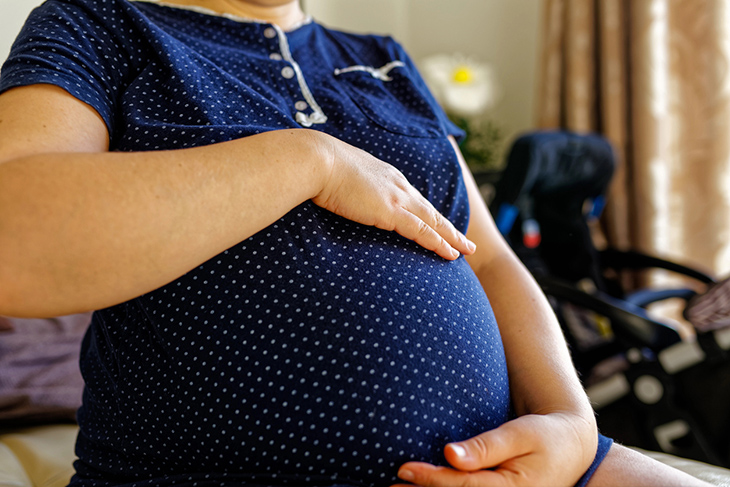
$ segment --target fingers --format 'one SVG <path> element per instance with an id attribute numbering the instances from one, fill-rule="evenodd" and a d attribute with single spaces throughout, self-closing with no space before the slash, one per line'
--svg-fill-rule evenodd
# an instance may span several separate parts
<path id="1" fill-rule="evenodd" d="M 508 422 L 495 429 L 467 440 L 447 445 L 444 452 L 446 459 L 454 468 L 440 467 L 418 462 L 405 463 L 397 473 L 401 479 L 423 487 L 524 487 L 532 485 L 549 485 L 562 486 L 573 485 L 589 465 L 579 458 L 585 449 L 580 443 L 571 440 L 573 434 L 565 431 L 565 418 L 553 415 L 524 415 Z"/>
<path id="2" fill-rule="evenodd" d="M 446 459 L 454 468 L 439 467 L 419 462 L 405 463 L 398 472 L 399 478 L 423 487 L 474 487 L 519 485 L 524 484 L 524 470 L 519 465 L 520 459 L 532 453 L 534 440 L 529 421 L 510 421 L 497 428 L 464 441 L 447 445 L 444 452 Z"/>
<path id="3" fill-rule="evenodd" d="M 499 466 L 504 464 L 510 460 L 530 454 L 533 449 L 534 442 L 532 430 L 528 421 L 510 421 L 497 428 L 464 441 L 450 444 L 445 447 L 444 455 L 449 463 L 459 470 L 472 471 Z"/>
<path id="4" fill-rule="evenodd" d="M 474 253 L 476 246 L 455 228 L 451 222 L 440 214 L 424 199 L 423 201 L 412 205 L 413 207 L 401 207 L 396 216 L 396 222 L 393 229 L 402 236 L 412 240 L 423 247 L 436 253 L 445 259 L 452 260 L 458 258 L 461 253 L 469 255 Z"/>
<path id="5" fill-rule="evenodd" d="M 398 477 L 421 487 L 505 487 L 513 484 L 513 473 L 509 470 L 466 472 L 459 471 L 445 467 L 440 467 L 418 462 L 412 462 L 403 465 L 398 473 Z M 406 484 L 399 484 L 391 487 L 406 487 Z"/>
<path id="6" fill-rule="evenodd" d="M 471 255 L 477 247 L 452 225 L 450 221 L 438 212 L 428 200 L 415 189 L 398 169 L 365 152 L 338 141 L 335 145 L 336 153 L 332 160 L 335 161 L 329 176 L 321 191 L 311 200 L 316 204 L 345 218 L 367 225 L 372 225 L 385 230 L 394 231 L 446 259 L 454 260 L 461 254 Z"/>

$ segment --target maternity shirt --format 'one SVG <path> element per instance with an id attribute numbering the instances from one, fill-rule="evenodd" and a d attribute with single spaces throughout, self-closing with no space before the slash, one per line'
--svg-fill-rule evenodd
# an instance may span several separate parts
<path id="1" fill-rule="evenodd" d="M 83 344 L 81 366 L 86 383 L 72 486 L 331 486 L 385 486 L 395 482 L 399 465 L 415 460 L 444 464 L 442 452 L 446 442 L 465 439 L 506 422 L 510 416 L 510 394 L 501 339 L 489 302 L 464 257 L 448 262 L 396 234 L 351 222 L 306 201 L 265 229 L 158 290 L 96 313 Z M 152 151 L 201 146 L 280 129 L 305 128 L 326 132 L 395 166 L 463 233 L 470 213 L 460 167 L 447 135 L 462 136 L 434 101 L 405 51 L 392 38 L 341 33 L 309 21 L 287 33 L 270 24 L 153 2 L 114 0 L 49 0 L 32 13 L 3 68 L 0 89 L 39 83 L 55 84 L 94 108 L 108 125 L 111 151 Z"/>

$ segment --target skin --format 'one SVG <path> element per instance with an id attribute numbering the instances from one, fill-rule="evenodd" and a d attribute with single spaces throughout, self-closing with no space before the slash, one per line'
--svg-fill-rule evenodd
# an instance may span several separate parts
<path id="1" fill-rule="evenodd" d="M 225 13 L 276 24 L 286 31 L 290 30 L 301 23 L 306 17 L 300 6 L 298 1 L 286 0 L 162 0 L 166 3 L 187 6 L 197 6 L 204 7 L 219 13 Z"/>
<path id="2" fill-rule="evenodd" d="M 290 210 L 307 199 L 346 218 L 400 233 L 449 260 L 463 252 L 491 300 L 504 341 L 517 419 L 474 438 L 445 446 L 445 455 L 453 469 L 409 462 L 398 471 L 403 480 L 429 487 L 528 485 L 573 485 L 590 464 L 596 451 L 595 418 L 575 373 L 557 321 L 537 285 L 500 236 L 468 170 L 464 167 L 472 214 L 467 237 L 460 234 L 393 167 L 360 150 L 321 133 L 308 130 L 283 130 L 193 149 L 132 153 L 108 153 L 108 129 L 94 109 L 49 84 L 12 89 L 0 96 L 0 314 L 20 316 L 54 316 L 107 307 L 159 288 L 279 219 Z M 707 485 L 627 449 L 615 446 L 595 474 L 590 485 Z M 297 2 L 288 0 L 174 0 L 167 3 L 189 4 L 278 24 L 286 30 L 305 18 Z"/>

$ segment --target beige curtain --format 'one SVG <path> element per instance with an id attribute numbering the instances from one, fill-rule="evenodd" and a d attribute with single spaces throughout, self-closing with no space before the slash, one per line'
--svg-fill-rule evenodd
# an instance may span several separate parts
<path id="1" fill-rule="evenodd" d="M 541 75 L 538 90 L 538 124 L 540 128 L 565 128 L 576 131 L 602 133 L 614 144 L 620 165 L 612 187 L 604 222 L 609 242 L 621 248 L 633 248 L 675 260 L 691 263 L 722 276 L 730 273 L 730 0 L 544 0 L 544 9 Z"/>

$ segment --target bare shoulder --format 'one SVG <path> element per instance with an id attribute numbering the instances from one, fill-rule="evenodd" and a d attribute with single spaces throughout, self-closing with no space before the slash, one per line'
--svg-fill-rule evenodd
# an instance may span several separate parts
<path id="1" fill-rule="evenodd" d="M 108 150 L 109 137 L 106 125 L 98 113 L 90 106 L 80 101 L 62 89 L 49 84 L 38 84 L 22 87 L 14 88 L 0 95 L 0 163 L 20 157 L 49 152 L 100 152 Z"/>

